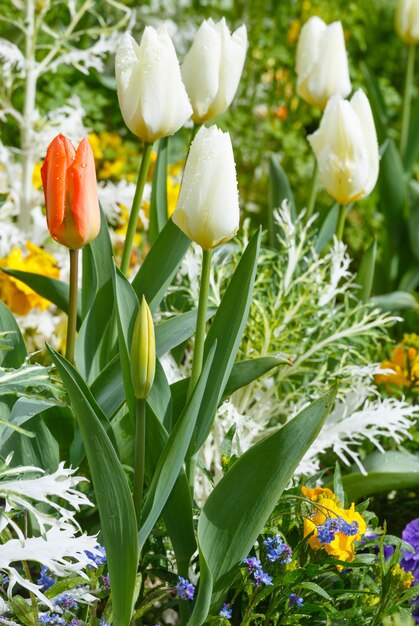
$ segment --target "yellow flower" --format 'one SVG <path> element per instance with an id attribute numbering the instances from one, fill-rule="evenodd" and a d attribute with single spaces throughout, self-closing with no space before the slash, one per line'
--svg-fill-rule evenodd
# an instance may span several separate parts
<path id="1" fill-rule="evenodd" d="M 398 564 L 393 567 L 391 571 L 391 575 L 394 580 L 394 583 L 398 584 L 404 589 L 410 588 L 415 579 L 414 574 L 410 571 L 407 572 Z"/>
<path id="2" fill-rule="evenodd" d="M 94 157 L 96 161 L 103 159 L 103 152 L 101 148 L 101 142 L 100 137 L 96 134 L 91 132 L 88 136 L 88 140 L 93 152 Z"/>
<path id="3" fill-rule="evenodd" d="M 25 271 L 35 273 L 54 278 L 59 278 L 59 270 L 55 258 L 47 252 L 30 242 L 26 242 L 26 248 L 29 253 L 24 256 L 19 248 L 13 247 L 8 257 L 0 260 L 0 267 Z M 0 293 L 3 300 L 12 311 L 19 315 L 25 315 L 33 308 L 37 307 L 41 310 L 45 310 L 51 303 L 37 294 L 29 287 L 21 281 L 0 271 Z"/>
<path id="4" fill-rule="evenodd" d="M 39 162 L 35 164 L 32 175 L 32 183 L 35 189 L 40 189 L 42 186 L 41 170 L 42 164 L 43 163 Z"/>
<path id="5" fill-rule="evenodd" d="M 360 540 L 362 536 L 366 531 L 366 524 L 364 519 L 359 513 L 355 511 L 355 506 L 352 502 L 350 509 L 343 509 L 335 494 L 329 489 L 318 488 L 314 489 L 310 489 L 303 487 L 302 492 L 304 496 L 308 497 L 311 501 L 316 503 L 312 514 L 304 519 L 304 537 L 311 535 L 308 539 L 308 543 L 312 549 L 316 550 L 324 548 L 328 554 L 341 561 L 351 562 L 354 558 L 355 552 L 354 542 Z M 323 525 L 328 518 L 341 518 L 346 522 L 350 524 L 357 523 L 358 527 L 357 533 L 353 535 L 346 535 L 342 532 L 336 532 L 334 538 L 330 543 L 325 543 L 318 540 L 318 527 Z M 338 569 L 341 570 L 343 566 L 337 565 Z"/>
<path id="6" fill-rule="evenodd" d="M 381 369 L 392 369 L 394 373 L 388 374 L 377 374 L 374 381 L 378 384 L 384 384 L 388 387 L 392 385 L 403 388 L 411 388 L 416 392 L 419 388 L 419 335 L 413 334 L 405 334 L 401 343 L 394 348 L 390 359 L 382 362 Z"/>
<path id="7" fill-rule="evenodd" d="M 170 217 L 174 211 L 176 206 L 179 194 L 180 188 L 180 182 L 174 182 L 170 175 L 167 180 L 167 187 L 168 217 Z"/>

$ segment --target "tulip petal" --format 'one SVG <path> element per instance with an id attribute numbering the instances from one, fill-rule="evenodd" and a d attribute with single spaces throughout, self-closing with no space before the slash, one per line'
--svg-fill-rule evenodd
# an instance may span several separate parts
<path id="1" fill-rule="evenodd" d="M 116 50 L 115 65 L 115 70 L 118 96 L 120 107 L 125 123 L 132 132 L 137 135 L 142 136 L 145 130 L 141 115 L 140 103 L 140 97 L 143 87 L 141 83 L 141 75 L 139 61 L 139 47 L 133 38 L 129 33 L 125 33 L 121 39 Z"/>
<path id="2" fill-rule="evenodd" d="M 368 99 L 362 89 L 359 89 L 351 99 L 350 103 L 357 116 L 361 126 L 366 153 L 368 161 L 368 176 L 365 185 L 365 195 L 368 195 L 374 188 L 378 178 L 379 168 L 379 149 L 373 116 Z"/>
<path id="3" fill-rule="evenodd" d="M 210 249 L 232 237 L 238 229 L 239 223 L 239 208 L 237 183 L 233 151 L 229 134 L 221 131 L 215 126 L 208 128 L 202 127 L 192 143 L 185 169 L 177 206 L 172 217 L 175 224 L 204 249 Z"/>
<path id="4" fill-rule="evenodd" d="M 222 113 L 229 107 L 236 93 L 243 69 L 247 48 L 247 31 L 244 24 L 231 35 L 224 18 L 217 25 L 221 35 L 222 57 L 220 68 L 219 87 L 218 93 L 211 106 L 208 113 L 208 117 L 213 117 Z"/>
<path id="5" fill-rule="evenodd" d="M 85 137 L 79 144 L 74 161 L 68 171 L 67 182 L 71 203 L 66 212 L 66 226 L 68 239 L 74 242 L 72 247 L 76 249 L 85 245 L 97 236 L 100 228 L 100 216 L 94 159 L 92 150 L 88 141 Z"/>
<path id="6" fill-rule="evenodd" d="M 41 175 L 43 184 L 45 199 L 47 223 L 51 236 L 55 239 L 59 238 L 63 222 L 65 217 L 66 197 L 66 177 L 68 168 L 74 160 L 76 152 L 74 146 L 68 138 L 60 134 L 51 143 L 48 148 L 46 158 L 41 169 Z"/>
<path id="7" fill-rule="evenodd" d="M 185 58 L 181 68 L 182 77 L 193 108 L 193 115 L 194 121 L 201 123 L 205 121 L 208 110 L 219 89 L 219 68 L 221 64 L 221 37 L 212 20 L 204 20 L 197 32 L 192 45 Z"/>

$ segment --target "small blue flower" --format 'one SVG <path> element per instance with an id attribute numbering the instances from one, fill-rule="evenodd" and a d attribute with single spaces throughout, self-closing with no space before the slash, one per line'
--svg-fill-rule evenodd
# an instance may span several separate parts
<path id="1" fill-rule="evenodd" d="M 224 604 L 222 608 L 219 613 L 220 616 L 226 619 L 231 619 L 232 615 L 232 610 L 230 609 L 228 604 Z"/>
<path id="2" fill-rule="evenodd" d="M 99 555 L 86 550 L 85 549 L 85 553 L 92 562 L 98 567 L 106 563 L 107 562 L 106 551 L 104 546 L 97 545 L 96 548 L 100 553 Z"/>
<path id="3" fill-rule="evenodd" d="M 102 576 L 103 589 L 108 590 L 110 590 L 110 580 L 109 576 Z"/>
<path id="4" fill-rule="evenodd" d="M 78 604 L 71 595 L 66 593 L 62 595 L 57 598 L 56 599 L 54 603 L 55 605 L 60 607 L 65 610 L 74 609 L 78 609 Z"/>
<path id="5" fill-rule="evenodd" d="M 112 625 L 108 622 L 106 622 L 104 618 L 101 618 L 99 622 L 99 626 L 110 626 Z"/>
<path id="6" fill-rule="evenodd" d="M 272 578 L 271 576 L 259 569 L 260 570 L 256 570 L 253 574 L 256 586 L 261 586 L 262 584 L 267 585 L 273 585 Z"/>
<path id="7" fill-rule="evenodd" d="M 270 562 L 274 562 L 279 560 L 281 564 L 288 563 L 292 561 L 292 551 L 290 547 L 283 541 L 280 535 L 275 535 L 277 536 L 269 537 L 263 542 L 266 548 L 267 552 L 267 557 Z"/>
<path id="8" fill-rule="evenodd" d="M 341 517 L 334 518 L 327 518 L 324 523 L 317 528 L 318 534 L 317 536 L 320 542 L 329 544 L 334 540 L 336 533 L 341 533 L 347 536 L 352 536 L 357 534 L 359 527 L 358 522 L 348 523 Z"/>
<path id="9" fill-rule="evenodd" d="M 259 569 L 261 569 L 262 566 L 260 560 L 255 557 L 249 557 L 242 562 L 246 565 L 247 565 L 248 569 L 249 572 L 252 573 Z"/>
<path id="10" fill-rule="evenodd" d="M 56 580 L 47 574 L 48 570 L 45 566 L 41 566 L 40 578 L 37 581 L 38 585 L 42 586 L 41 591 L 44 592 L 50 588 L 51 586 L 55 584 Z"/>
<path id="11" fill-rule="evenodd" d="M 295 607 L 293 606 L 302 607 L 304 604 L 304 599 L 300 596 L 294 593 L 293 593 L 288 596 L 288 603 L 289 607 Z"/>
<path id="12" fill-rule="evenodd" d="M 69 622 L 68 626 L 83 626 L 83 622 L 80 620 L 74 618 L 74 619 L 71 620 L 71 622 Z"/>
<path id="13" fill-rule="evenodd" d="M 193 600 L 195 591 L 194 585 L 187 579 L 183 578 L 179 576 L 178 578 L 178 582 L 176 585 L 176 590 L 179 597 L 184 600 Z"/>
<path id="14" fill-rule="evenodd" d="M 66 626 L 66 620 L 59 615 L 55 613 L 51 614 L 48 613 L 43 615 L 39 617 L 38 622 L 38 623 L 45 624 L 49 626 Z"/>

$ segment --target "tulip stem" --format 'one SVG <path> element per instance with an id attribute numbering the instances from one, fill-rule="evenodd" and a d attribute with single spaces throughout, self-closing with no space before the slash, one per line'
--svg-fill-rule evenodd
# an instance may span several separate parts
<path id="1" fill-rule="evenodd" d="M 74 363 L 74 354 L 76 334 L 77 315 L 78 303 L 78 268 L 79 250 L 69 249 L 70 259 L 70 271 L 69 294 L 68 320 L 66 346 L 66 358 L 70 363 Z"/>
<path id="2" fill-rule="evenodd" d="M 402 120 L 402 124 L 400 142 L 400 153 L 403 159 L 405 156 L 409 133 L 412 89 L 414 74 L 415 52 L 415 44 L 408 45 L 408 55 L 406 69 L 406 75 L 403 101 Z"/>
<path id="3" fill-rule="evenodd" d="M 339 207 L 338 222 L 337 220 L 336 235 L 338 241 L 342 241 L 343 237 L 344 228 L 346 217 L 347 212 L 347 208 L 346 205 L 340 205 Z"/>
<path id="4" fill-rule="evenodd" d="M 129 218 L 120 267 L 123 274 L 127 275 L 129 267 L 131 255 L 138 219 L 139 212 L 141 204 L 152 152 L 153 144 L 146 143 L 144 148 L 135 193 Z"/>
<path id="5" fill-rule="evenodd" d="M 145 455 L 145 431 L 146 409 L 146 399 L 137 399 L 136 410 L 136 428 L 135 447 L 134 470 L 134 482 L 133 499 L 137 520 L 138 527 L 140 525 L 140 521 L 142 500 L 144 479 Z"/>
<path id="6" fill-rule="evenodd" d="M 316 199 L 317 195 L 319 175 L 318 165 L 316 157 L 312 177 L 311 184 L 310 193 L 307 205 L 306 220 L 307 221 L 309 220 L 313 213 L 315 206 Z"/>
<path id="7" fill-rule="evenodd" d="M 187 400 L 189 399 L 196 385 L 202 370 L 204 349 L 206 323 L 207 315 L 207 307 L 209 290 L 212 250 L 203 250 L 203 255 L 199 298 L 197 319 L 194 350 L 191 375 L 187 395 Z M 193 452 L 194 442 L 192 438 L 190 449 L 186 459 L 186 471 L 189 482 L 191 493 L 193 498 L 195 476 L 195 472 L 197 457 Z"/>

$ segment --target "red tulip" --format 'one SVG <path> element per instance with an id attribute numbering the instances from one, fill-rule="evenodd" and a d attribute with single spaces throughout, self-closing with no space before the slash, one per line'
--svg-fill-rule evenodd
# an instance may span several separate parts
<path id="1" fill-rule="evenodd" d="M 96 237 L 100 228 L 100 216 L 94 158 L 92 150 L 86 138 L 82 139 L 76 151 L 69 139 L 60 134 L 49 145 L 46 158 L 41 170 L 41 174 L 44 191 L 48 227 L 51 235 L 57 242 L 71 249 L 79 249 Z"/>

